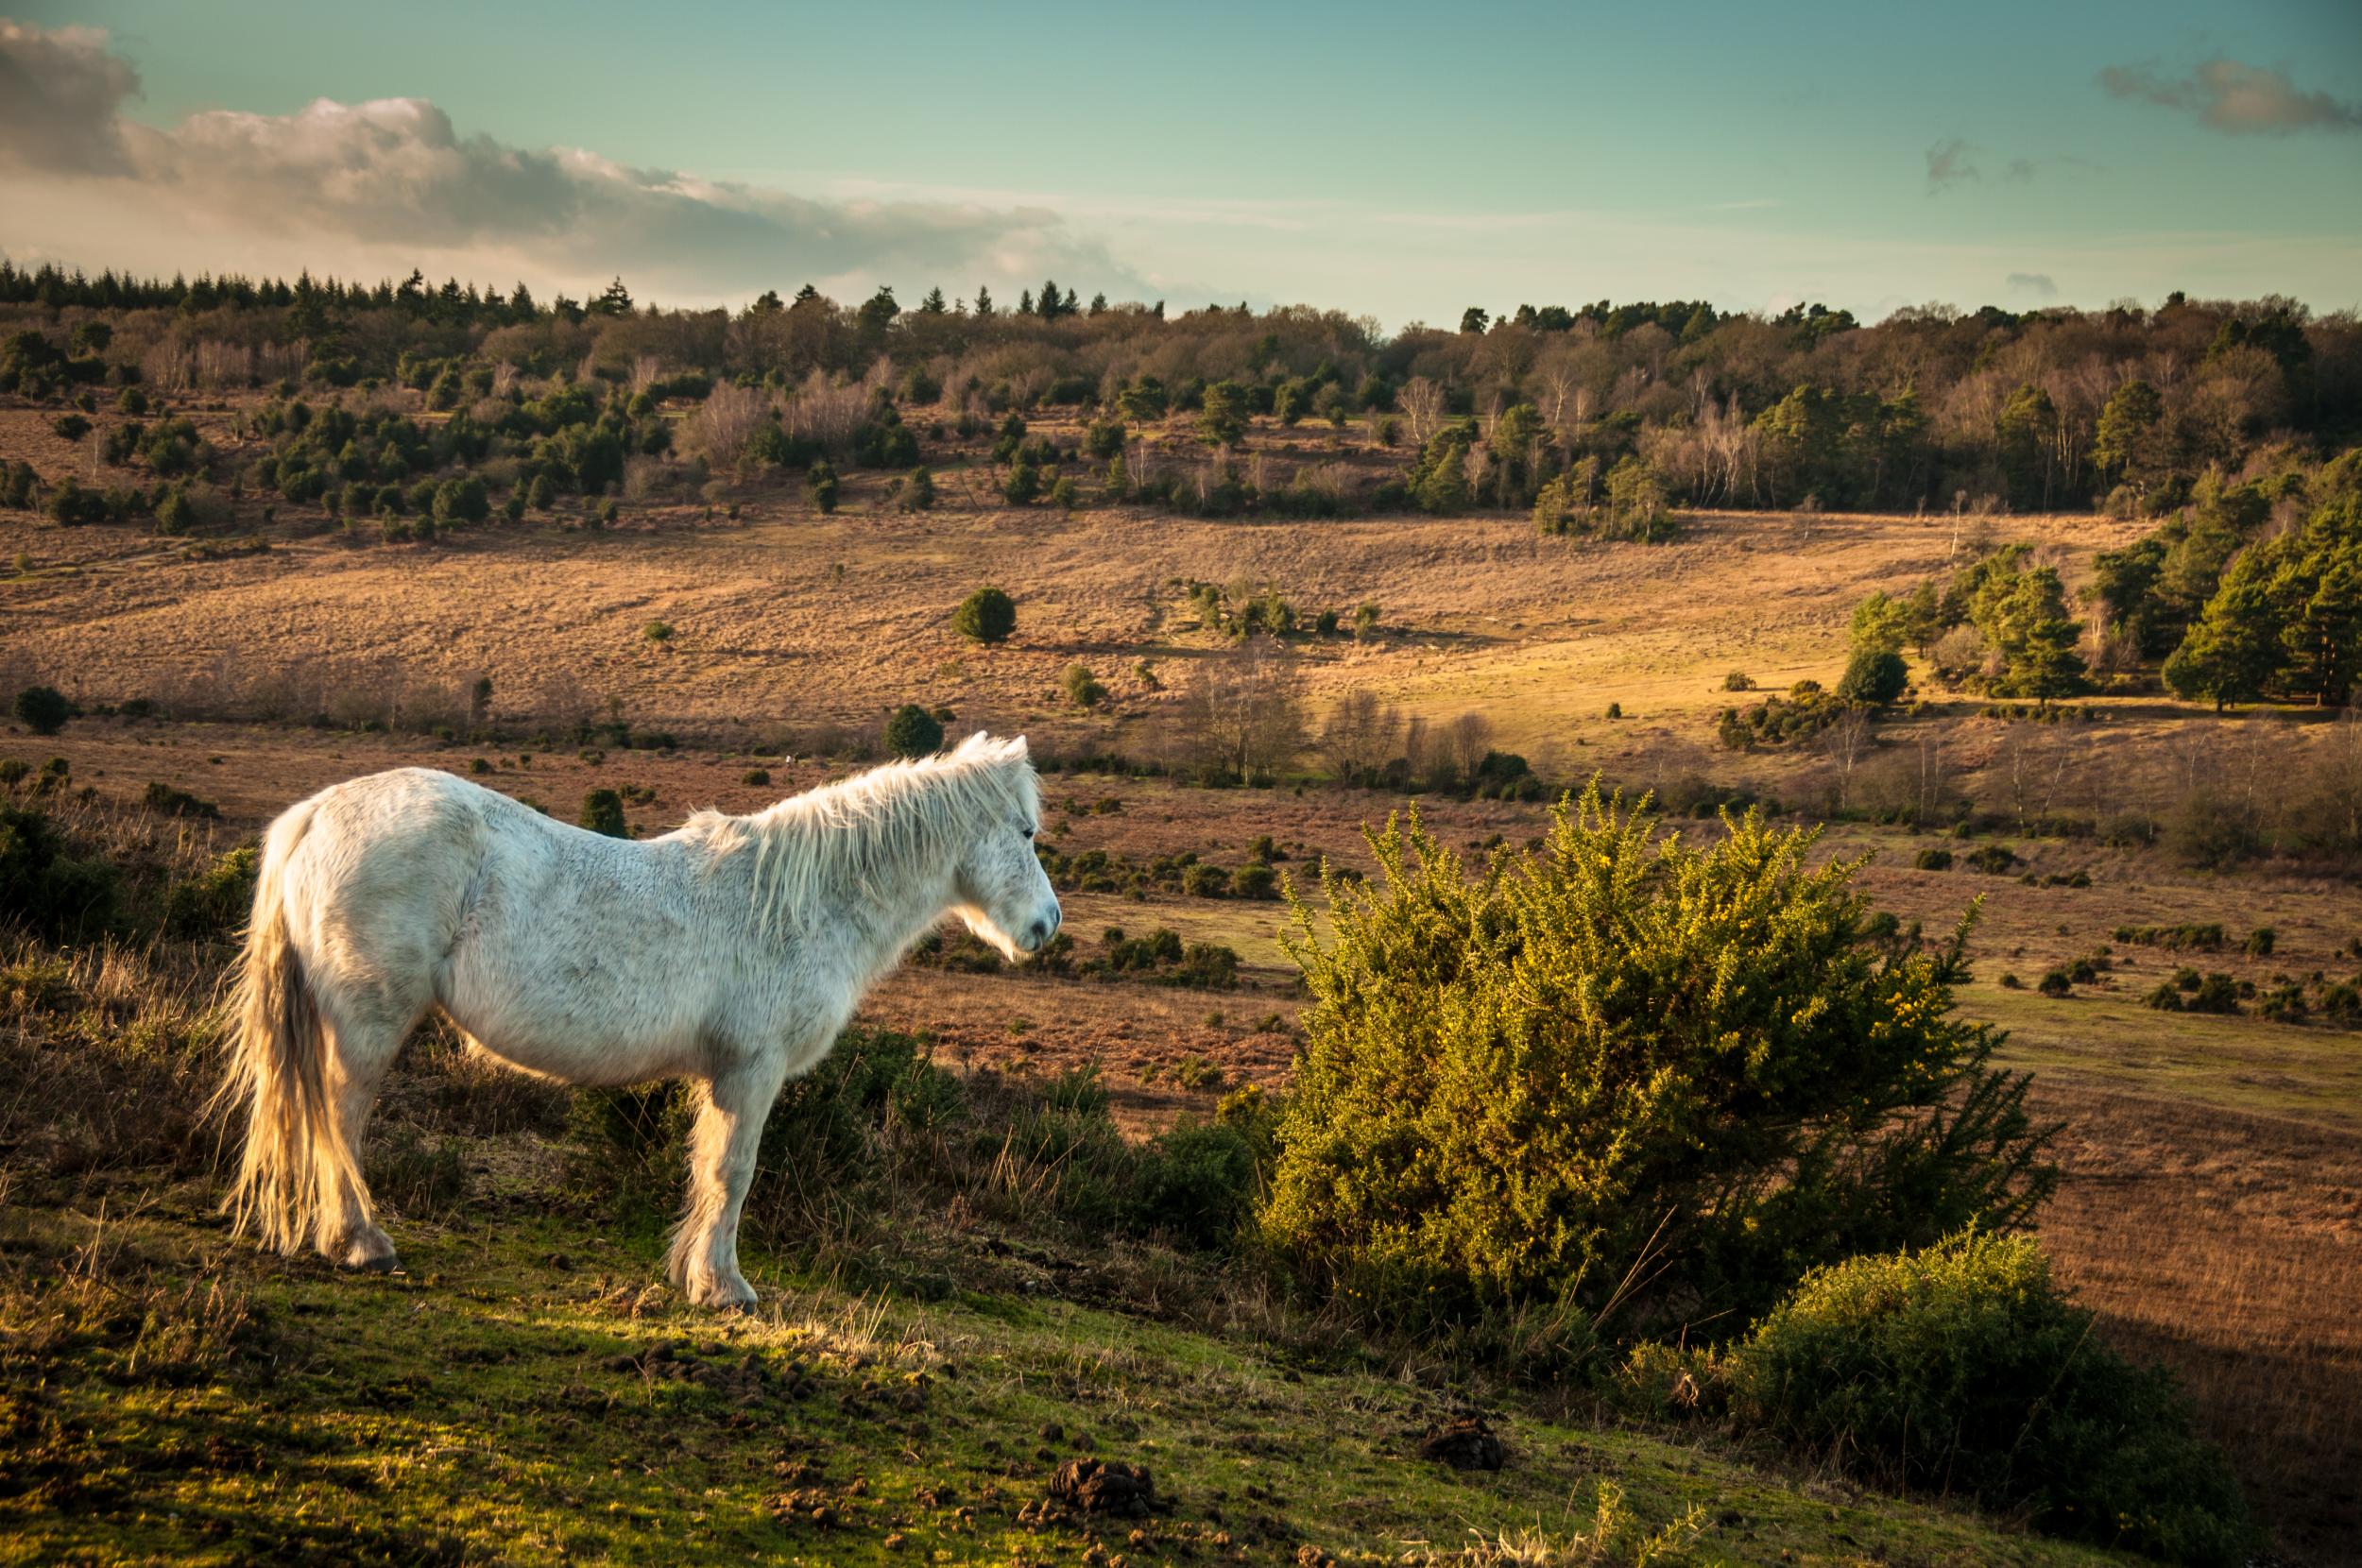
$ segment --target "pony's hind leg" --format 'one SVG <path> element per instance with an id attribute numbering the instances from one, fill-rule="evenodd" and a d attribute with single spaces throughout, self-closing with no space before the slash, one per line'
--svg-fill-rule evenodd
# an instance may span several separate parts
<path id="1" fill-rule="evenodd" d="M 701 1090 L 699 1110 L 691 1136 L 688 1199 L 683 1217 L 675 1233 L 668 1261 L 668 1275 L 693 1304 L 730 1308 L 751 1308 L 758 1298 L 740 1271 L 737 1254 L 737 1236 L 746 1194 L 756 1167 L 761 1132 L 783 1080 L 783 1070 L 777 1065 L 744 1069 L 718 1076 Z"/>
<path id="2" fill-rule="evenodd" d="M 398 1053 L 409 1025 L 390 1023 L 383 1010 L 365 1006 L 351 1010 L 361 1016 L 327 1021 L 328 1068 L 325 1079 L 337 1146 L 317 1234 L 317 1251 L 340 1267 L 372 1272 L 390 1272 L 398 1267 L 395 1247 L 375 1220 L 370 1197 L 360 1165 L 368 1122 L 385 1073 Z"/>

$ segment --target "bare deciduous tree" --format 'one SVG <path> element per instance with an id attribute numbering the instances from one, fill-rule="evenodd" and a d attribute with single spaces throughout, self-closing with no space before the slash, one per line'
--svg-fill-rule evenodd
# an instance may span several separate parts
<path id="1" fill-rule="evenodd" d="M 771 398 L 767 391 L 726 382 L 716 385 L 684 425 L 682 446 L 686 451 L 700 453 L 715 468 L 726 468 L 738 462 L 750 439 L 770 417 Z"/>
<path id="2" fill-rule="evenodd" d="M 1493 748 L 1494 728 L 1489 719 L 1478 711 L 1461 713 L 1442 726 L 1437 749 L 1441 758 L 1450 769 L 1456 782 L 1466 783 L 1474 778 L 1485 757 Z"/>
<path id="3" fill-rule="evenodd" d="M 1181 707 L 1181 724 L 1192 761 L 1204 774 L 1251 782 L 1270 778 L 1292 760 L 1304 744 L 1305 722 L 1294 672 L 1284 655 L 1268 639 L 1257 638 L 1202 662 Z"/>
<path id="4" fill-rule="evenodd" d="M 1443 387 L 1425 376 L 1413 376 L 1402 387 L 1398 399 L 1409 425 L 1409 433 L 1413 443 L 1422 446 L 1440 427 L 1444 400 Z"/>
<path id="5" fill-rule="evenodd" d="M 1320 732 L 1319 752 L 1334 776 L 1341 780 L 1360 779 L 1376 773 L 1396 756 L 1403 725 L 1399 709 L 1383 702 L 1366 688 L 1347 691 L 1328 713 Z"/>
<path id="6" fill-rule="evenodd" d="M 1871 709 L 1863 706 L 1849 706 L 1840 716 L 1822 732 L 1821 745 L 1837 768 L 1837 800 L 1840 810 L 1849 804 L 1855 771 L 1873 744 Z"/>

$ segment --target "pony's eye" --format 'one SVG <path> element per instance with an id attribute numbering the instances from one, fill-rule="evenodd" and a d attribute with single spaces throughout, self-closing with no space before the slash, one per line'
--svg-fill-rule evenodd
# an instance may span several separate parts
<path id="1" fill-rule="evenodd" d="M 1024 838 L 1031 841 L 1036 835 L 1036 829 L 1030 826 L 1020 830 Z"/>

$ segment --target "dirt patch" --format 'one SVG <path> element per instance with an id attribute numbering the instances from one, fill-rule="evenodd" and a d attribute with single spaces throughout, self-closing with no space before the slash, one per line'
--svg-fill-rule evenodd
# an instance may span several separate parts
<path id="1" fill-rule="evenodd" d="M 1050 1502 L 1087 1514 L 1120 1517 L 1143 1518 L 1171 1505 L 1156 1497 L 1151 1472 L 1143 1466 L 1080 1457 L 1065 1461 L 1053 1472 L 1047 1486 Z"/>
<path id="2" fill-rule="evenodd" d="M 1429 1425 L 1416 1443 L 1418 1457 L 1463 1471 L 1498 1471 L 1509 1457 L 1506 1445 L 1481 1414 L 1463 1414 L 1442 1423 Z"/>

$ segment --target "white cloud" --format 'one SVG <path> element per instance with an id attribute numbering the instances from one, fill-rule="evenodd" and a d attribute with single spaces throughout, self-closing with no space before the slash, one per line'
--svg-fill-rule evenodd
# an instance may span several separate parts
<path id="1" fill-rule="evenodd" d="M 117 117 L 120 103 L 140 92 L 139 77 L 126 61 L 106 52 L 104 33 L 73 26 L 46 32 L 0 18 L 0 167 L 82 173 L 118 173 L 127 168 Z"/>
<path id="2" fill-rule="evenodd" d="M 735 298 L 813 281 L 860 294 L 887 280 L 1036 283 L 1046 275 L 1123 296 L 1151 293 L 1153 284 L 1048 207 L 916 199 L 813 199 L 768 187 L 627 166 L 584 149 L 524 149 L 457 130 L 446 111 L 419 97 L 346 104 L 323 98 L 290 115 L 202 111 L 161 131 L 123 119 L 121 105 L 139 91 L 138 77 L 95 30 L 34 28 L 0 24 L 0 163 L 30 177 L 1 236 L 18 252 L 73 253 L 85 264 L 118 264 L 169 244 L 174 254 L 136 264 L 170 271 L 207 265 L 288 272 L 334 255 L 349 267 L 401 273 L 425 256 L 472 276 L 522 276 L 582 288 L 620 269 L 642 295 L 679 302 Z"/>
<path id="3" fill-rule="evenodd" d="M 2202 126 L 2230 134 L 2288 134 L 2306 129 L 2362 131 L 2362 104 L 2340 100 L 2324 92 L 2302 92 L 2285 71 L 2251 65 L 2219 55 L 2204 62 L 2186 77 L 2161 77 L 2153 64 L 2108 67 L 2099 73 L 2098 83 L 2113 97 L 2146 101 L 2194 115 Z"/>
<path id="4" fill-rule="evenodd" d="M 1959 138 L 1952 138 L 1931 145 L 1926 151 L 1926 174 L 1928 193 L 1934 195 L 1960 183 L 1981 180 L 1981 171 L 1973 160 L 1977 148 Z"/>
<path id="5" fill-rule="evenodd" d="M 2044 273 L 2011 272 L 2007 276 L 2006 286 L 2012 293 L 2027 294 L 2045 300 L 2055 299 L 2059 294 L 2059 289 L 2050 275 Z"/>

